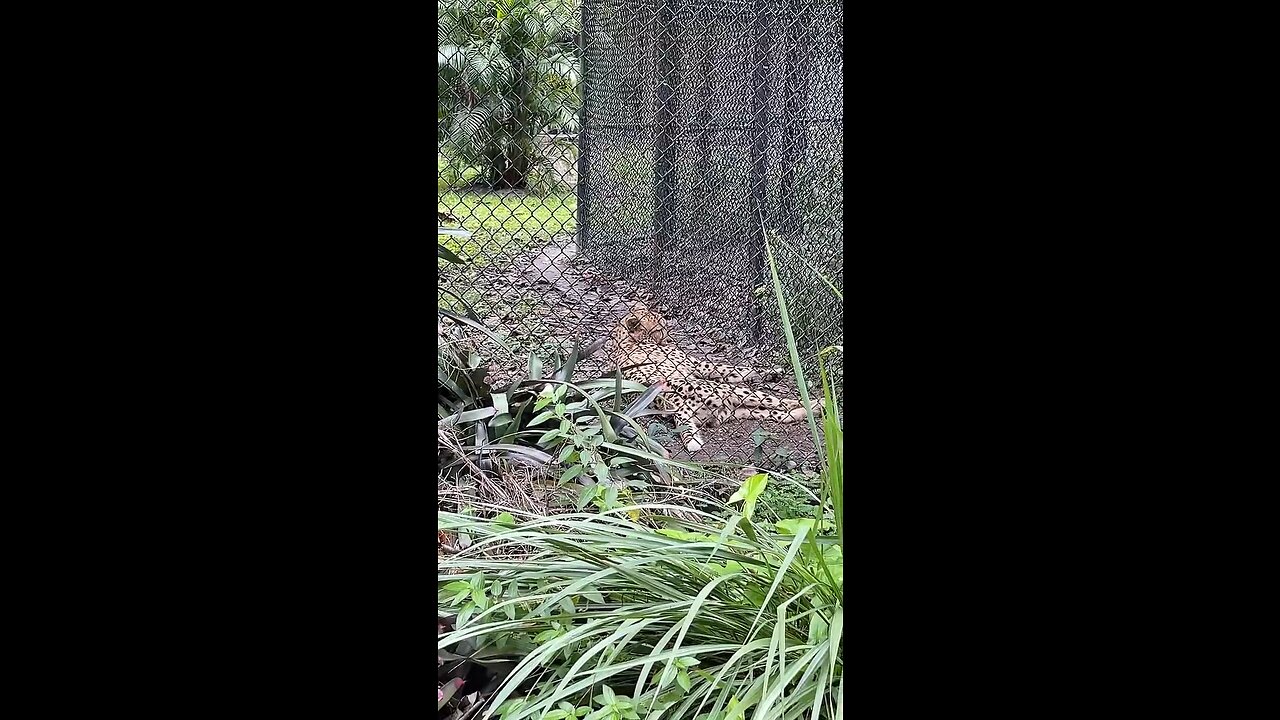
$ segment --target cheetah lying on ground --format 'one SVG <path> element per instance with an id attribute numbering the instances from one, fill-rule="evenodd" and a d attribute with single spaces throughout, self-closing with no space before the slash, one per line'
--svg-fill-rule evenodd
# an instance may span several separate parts
<path id="1" fill-rule="evenodd" d="M 665 383 L 666 389 L 657 396 L 658 408 L 674 415 L 678 424 L 688 427 L 680 435 L 690 453 L 696 452 L 704 445 L 701 427 L 714 427 L 729 419 L 757 418 L 789 423 L 804 421 L 809 414 L 800 401 L 781 398 L 736 383 L 762 378 L 762 373 L 750 367 L 733 366 L 693 360 L 677 347 L 662 344 L 669 337 L 665 320 L 638 302 L 615 328 L 605 348 L 612 363 L 623 370 L 624 377 L 649 386 Z M 815 403 L 813 410 L 814 416 L 820 416 L 823 408 Z"/>

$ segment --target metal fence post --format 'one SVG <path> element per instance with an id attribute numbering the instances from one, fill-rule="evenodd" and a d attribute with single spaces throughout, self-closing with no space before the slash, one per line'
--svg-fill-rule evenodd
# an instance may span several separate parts
<path id="1" fill-rule="evenodd" d="M 585 250 L 590 244 L 590 147 L 588 95 L 590 63 L 588 57 L 588 34 L 591 0 L 582 0 L 580 9 L 582 25 L 578 40 L 581 71 L 579 80 L 582 96 L 579 111 L 579 120 L 577 171 L 578 175 L 576 184 L 577 200 L 578 248 Z"/>
<path id="2" fill-rule="evenodd" d="M 766 157 L 768 124 L 766 120 L 770 94 L 770 83 L 768 62 L 773 20 L 776 15 L 766 0 L 754 0 L 752 30 L 754 38 L 752 86 L 753 98 L 751 109 L 751 162 L 749 212 L 750 221 L 749 232 L 752 288 L 764 280 L 764 225 L 771 220 L 766 203 Z M 760 342 L 762 335 L 762 313 L 759 303 L 750 303 L 749 336 L 753 342 Z"/>
<path id="3" fill-rule="evenodd" d="M 673 0 L 660 0 L 658 12 L 658 30 L 655 43 L 658 56 L 657 101 L 655 116 L 656 127 L 654 169 L 654 209 L 653 220 L 654 228 L 651 272 L 656 273 L 661 266 L 664 253 L 668 249 L 674 216 L 673 204 L 674 198 L 673 165 L 672 158 L 674 146 L 673 139 L 674 109 L 678 79 L 673 54 Z"/>
<path id="4" fill-rule="evenodd" d="M 698 71 L 701 79 L 698 91 L 698 114 L 697 123 L 699 130 L 698 149 L 699 153 L 697 166 L 699 189 L 705 192 L 716 180 L 712 177 L 710 159 L 712 143 L 712 116 L 711 111 L 714 101 L 710 79 L 714 69 L 712 61 L 712 34 L 704 31 L 699 40 L 692 44 L 698 46 L 701 57 Z M 712 15 L 707 5 L 703 4 L 697 7 L 698 24 L 705 28 L 713 27 Z"/>
<path id="5" fill-rule="evenodd" d="M 787 28 L 785 50 L 785 106 L 783 124 L 782 174 L 779 193 L 779 229 L 798 245 L 803 245 L 803 236 L 797 240 L 796 233 L 803 233 L 802 203 L 796 196 L 796 165 L 805 160 L 807 131 L 803 126 L 806 116 L 802 108 L 808 96 L 810 64 L 814 61 L 810 46 L 803 41 L 810 25 L 810 3 L 802 0 L 787 0 L 787 13 L 790 23 Z"/>

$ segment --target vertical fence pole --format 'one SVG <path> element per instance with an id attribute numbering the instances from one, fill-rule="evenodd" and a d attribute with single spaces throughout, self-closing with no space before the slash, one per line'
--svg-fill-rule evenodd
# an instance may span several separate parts
<path id="1" fill-rule="evenodd" d="M 577 196 L 578 246 L 580 250 L 586 250 L 590 241 L 590 148 L 588 95 L 590 66 L 588 55 L 588 34 L 591 0 L 582 0 L 580 9 L 581 28 L 578 40 L 580 67 L 579 85 L 581 94 L 581 105 L 579 111 L 579 130 L 577 140 L 578 151 L 576 192 Z"/>
<path id="2" fill-rule="evenodd" d="M 749 215 L 749 233 L 752 289 L 764 280 L 764 245 L 765 239 L 761 225 L 770 221 L 765 203 L 766 187 L 767 116 L 770 93 L 770 81 L 768 63 L 772 24 L 776 12 L 767 0 L 753 0 L 752 32 L 756 43 L 752 54 L 753 70 L 752 80 L 753 100 L 751 107 L 751 161 Z M 750 302 L 749 332 L 752 342 L 760 342 L 762 334 L 762 315 L 760 303 Z"/>
<path id="3" fill-rule="evenodd" d="M 658 62 L 655 152 L 654 163 L 654 183 L 653 248 L 651 268 L 655 273 L 662 267 L 663 257 L 669 245 L 674 216 L 673 141 L 674 108 L 676 96 L 675 89 L 677 82 L 673 42 L 673 0 L 660 0 L 657 18 L 658 25 L 655 46 Z"/>
<path id="4" fill-rule="evenodd" d="M 701 56 L 698 73 L 701 77 L 698 93 L 698 113 L 697 124 L 699 128 L 698 153 L 698 192 L 708 195 L 714 181 L 711 169 L 711 158 L 712 152 L 711 109 L 713 105 L 713 94 L 711 84 L 711 78 L 713 70 L 712 56 L 713 34 L 708 30 L 714 26 L 713 18 L 707 5 L 703 4 L 697 7 L 697 22 L 704 30 L 700 39 L 695 43 Z M 723 138 L 717 138 L 717 145 Z M 720 173 L 725 170 L 721 166 Z"/>
<path id="5" fill-rule="evenodd" d="M 793 243 L 803 246 L 803 238 L 799 235 L 803 230 L 804 210 L 811 202 L 810 197 L 797 198 L 797 165 L 806 161 L 807 114 L 803 106 L 807 102 L 809 69 L 815 61 L 811 43 L 804 42 L 810 23 L 810 11 L 809 0 L 787 0 L 787 30 L 784 50 L 786 59 L 784 72 L 786 97 L 783 124 L 782 175 L 779 194 L 779 228 Z"/>

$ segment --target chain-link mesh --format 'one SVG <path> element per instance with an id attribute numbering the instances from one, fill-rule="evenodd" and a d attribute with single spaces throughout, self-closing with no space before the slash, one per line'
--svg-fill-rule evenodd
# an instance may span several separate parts
<path id="1" fill-rule="evenodd" d="M 788 366 L 765 250 L 765 238 L 772 244 L 806 372 L 816 382 L 818 349 L 843 342 L 841 303 L 818 273 L 842 292 L 843 10 L 835 0 L 440 0 L 439 207 L 443 224 L 460 224 L 476 233 L 457 247 L 471 262 L 459 270 L 442 265 L 442 288 L 467 300 L 487 326 L 520 350 L 548 358 L 609 334 L 637 299 L 673 321 L 671 343 L 694 359 L 769 369 Z M 716 428 L 700 455 L 750 459 L 780 442 L 810 454 L 804 427 L 746 420 Z M 786 373 L 760 389 L 785 397 L 798 397 Z M 584 374 L 610 370 L 601 357 L 601 366 L 584 365 Z M 768 442 L 761 430 L 784 436 Z"/>

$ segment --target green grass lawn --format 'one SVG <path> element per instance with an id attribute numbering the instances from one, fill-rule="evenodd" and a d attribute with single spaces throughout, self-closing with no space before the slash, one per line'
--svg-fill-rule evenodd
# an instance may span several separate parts
<path id="1" fill-rule="evenodd" d="M 475 233 L 469 238 L 446 237 L 440 240 L 450 248 L 481 264 L 488 264 L 491 255 L 501 252 L 511 255 L 546 244 L 556 235 L 573 232 L 576 228 L 575 216 L 576 196 L 571 192 L 554 193 L 543 196 L 523 191 L 490 191 L 450 190 L 439 195 L 438 210 L 450 212 L 462 221 L 463 227 Z"/>
<path id="2" fill-rule="evenodd" d="M 450 188 L 449 183 L 459 184 L 472 182 L 479 174 L 479 168 L 467 168 L 455 175 L 444 154 L 438 153 L 438 210 L 450 212 L 462 222 L 463 227 L 475 233 L 471 238 L 442 237 L 440 242 L 471 259 L 478 266 L 488 265 L 493 255 L 503 251 L 510 256 L 523 250 L 540 248 L 557 235 L 575 232 L 576 194 L 570 190 L 543 194 L 524 190 L 493 191 L 481 188 Z"/>

